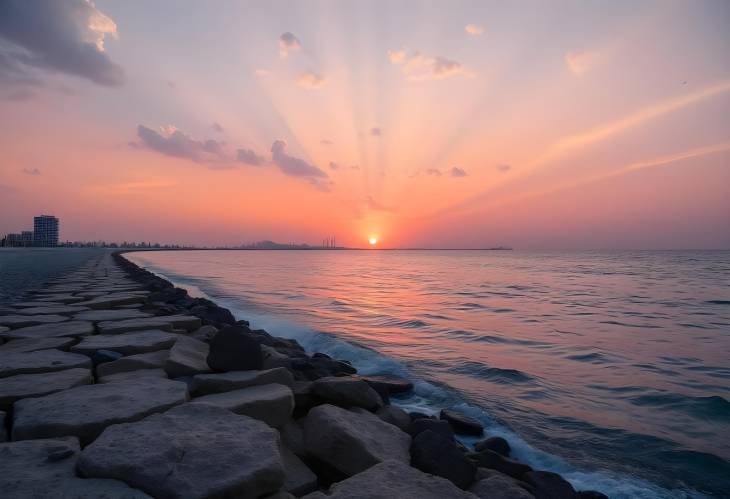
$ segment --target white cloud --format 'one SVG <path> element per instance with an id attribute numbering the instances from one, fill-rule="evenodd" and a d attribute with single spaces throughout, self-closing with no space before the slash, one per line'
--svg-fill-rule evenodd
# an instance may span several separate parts
<path id="1" fill-rule="evenodd" d="M 456 61 L 440 56 L 425 56 L 417 52 L 409 53 L 404 49 L 397 52 L 389 51 L 389 58 L 392 64 L 401 66 L 402 73 L 412 80 L 444 79 L 454 76 L 468 74 L 462 64 Z"/>
<path id="2" fill-rule="evenodd" d="M 296 81 L 298 85 L 304 88 L 311 89 L 318 89 L 322 87 L 326 84 L 326 78 L 321 75 L 315 73 L 311 71 L 305 71 L 299 75 Z"/>
<path id="3" fill-rule="evenodd" d="M 592 62 L 592 56 L 587 52 L 570 52 L 565 55 L 564 60 L 569 70 L 576 76 L 581 76 L 587 72 L 591 68 Z"/>
<path id="4" fill-rule="evenodd" d="M 483 26 L 474 24 L 469 24 L 464 27 L 466 33 L 473 36 L 479 36 L 483 34 L 484 30 Z"/>

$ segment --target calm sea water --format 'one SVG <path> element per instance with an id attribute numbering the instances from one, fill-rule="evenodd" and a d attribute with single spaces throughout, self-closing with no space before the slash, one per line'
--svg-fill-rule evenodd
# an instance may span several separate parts
<path id="1" fill-rule="evenodd" d="M 297 338 L 308 348 L 351 360 L 364 373 L 393 372 L 419 379 L 415 394 L 396 401 L 407 408 L 430 411 L 451 405 L 483 420 L 490 433 L 504 435 L 513 442 L 518 457 L 534 465 L 564 473 L 577 487 L 602 489 L 613 498 L 728 496 L 730 479 L 730 252 L 537 253 L 466 251 L 191 251 L 129 254 L 133 260 L 200 294 L 209 296 L 273 334 Z"/>

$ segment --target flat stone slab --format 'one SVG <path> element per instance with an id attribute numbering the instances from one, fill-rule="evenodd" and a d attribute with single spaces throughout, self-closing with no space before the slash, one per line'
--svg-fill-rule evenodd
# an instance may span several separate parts
<path id="1" fill-rule="evenodd" d="M 61 302 L 57 302 L 50 300 L 45 301 L 37 300 L 35 301 L 25 301 L 12 303 L 11 307 L 16 309 L 38 307 L 44 307 L 53 306 L 66 305 Z"/>
<path id="2" fill-rule="evenodd" d="M 39 325 L 40 324 L 48 324 L 57 323 L 69 320 L 69 318 L 61 315 L 52 314 L 48 315 L 37 315 L 33 316 L 17 314 L 12 315 L 4 315 L 0 316 L 0 326 L 3 326 L 15 328 Z"/>
<path id="3" fill-rule="evenodd" d="M 133 371 L 157 369 L 163 369 L 169 355 L 169 350 L 160 350 L 152 352 L 127 356 L 111 362 L 100 364 L 96 367 L 97 376 L 110 376 L 116 374 Z"/>
<path id="4" fill-rule="evenodd" d="M 146 377 L 136 381 L 80 386 L 42 397 L 21 400 L 15 403 L 12 430 L 12 440 L 39 438 L 50 438 L 62 436 L 77 436 L 84 446 L 91 442 L 109 425 L 128 422 L 138 421 L 151 414 L 164 411 L 188 400 L 187 387 L 185 383 L 160 378 Z"/>
<path id="5" fill-rule="evenodd" d="M 70 293 L 65 293 L 63 294 L 40 294 L 33 296 L 33 299 L 40 302 L 46 301 L 47 302 L 55 302 L 67 304 L 77 302 L 84 301 L 84 298 Z"/>
<path id="6" fill-rule="evenodd" d="M 78 344 L 71 347 L 71 352 L 82 353 L 88 355 L 92 355 L 95 351 L 103 349 L 116 351 L 124 355 L 130 355 L 149 352 L 171 348 L 180 336 L 176 334 L 157 330 L 150 330 L 125 333 L 116 335 L 98 335 L 86 337 Z"/>
<path id="7" fill-rule="evenodd" d="M 29 440 L 0 444 L 0 487 L 3 499 L 96 499 L 100 498 L 115 499 L 150 499 L 148 495 L 130 487 L 122 481 L 107 479 L 86 479 L 77 477 L 75 470 L 80 452 L 79 443 L 76 438 Z"/>
<path id="8" fill-rule="evenodd" d="M 215 407 L 199 404 L 185 404 L 161 414 L 156 414 L 136 423 L 116 425 L 106 429 L 101 436 L 84 450 L 77 467 L 84 476 L 122 479 L 127 483 L 155 497 L 195 499 L 233 497 L 240 499 L 252 499 L 266 496 L 279 490 L 284 484 L 284 470 L 279 448 L 279 433 L 259 421 Z"/>
<path id="9" fill-rule="evenodd" d="M 167 373 L 162 369 L 141 369 L 139 370 L 122 372 L 105 376 L 100 376 L 97 382 L 101 384 L 104 383 L 110 383 L 133 380 L 139 380 L 146 377 L 163 378 L 168 378 Z"/>
<path id="10" fill-rule="evenodd" d="M 93 323 L 86 321 L 69 321 L 53 324 L 44 324 L 33 326 L 19 328 L 4 333 L 0 333 L 0 337 L 8 339 L 52 338 L 55 337 L 80 337 L 93 334 L 94 330 Z"/>
<path id="11" fill-rule="evenodd" d="M 48 305 L 44 306 L 40 306 L 18 309 L 16 314 L 29 315 L 63 314 L 71 314 L 90 310 L 87 307 L 70 305 Z"/>
<path id="12" fill-rule="evenodd" d="M 36 338 L 18 339 L 12 340 L 7 343 L 0 345 L 0 355 L 5 352 L 30 352 L 39 350 L 52 349 L 66 350 L 78 340 L 72 337 L 52 337 L 50 338 Z"/>
<path id="13" fill-rule="evenodd" d="M 239 371 L 231 371 L 226 373 L 206 374 L 194 375 L 191 387 L 191 392 L 196 396 L 225 392 L 248 387 L 275 383 L 287 386 L 292 387 L 294 383 L 294 379 L 292 373 L 287 369 L 282 367 L 261 371 L 257 370 Z"/>
<path id="14" fill-rule="evenodd" d="M 85 356 L 58 350 L 51 349 L 49 350 L 41 350 L 30 352 L 3 352 L 0 356 L 0 378 L 4 378 L 17 375 L 59 371 L 67 369 L 78 368 L 91 368 L 91 360 Z"/>
<path id="15" fill-rule="evenodd" d="M 309 453 L 349 476 L 359 473 L 385 460 L 396 460 L 409 465 L 411 458 L 409 450 L 411 441 L 411 437 L 394 426 L 383 421 L 375 415 L 363 410 L 350 411 L 328 404 L 324 404 L 311 409 L 304 421 L 304 431 L 305 445 Z"/>
<path id="16" fill-rule="evenodd" d="M 118 305 L 122 305 L 134 303 L 144 302 L 145 298 L 143 295 L 130 293 L 112 293 L 102 296 L 97 297 L 86 301 L 78 302 L 77 305 L 87 307 L 93 309 L 108 309 Z"/>
<path id="17" fill-rule="evenodd" d="M 111 309 L 107 310 L 90 310 L 73 315 L 75 320 L 81 320 L 97 322 L 104 321 L 110 321 L 130 319 L 136 319 L 152 317 L 153 315 L 133 309 L 120 310 L 116 309 Z"/>
<path id="18" fill-rule="evenodd" d="M 15 401 L 27 398 L 39 397 L 78 386 L 93 383 L 94 379 L 90 369 L 80 368 L 73 368 L 61 371 L 48 373 L 24 374 L 3 378 L 0 384 L 0 409 L 8 410 Z"/>
<path id="19" fill-rule="evenodd" d="M 174 315 L 172 316 L 158 316 L 145 318 L 114 321 L 108 321 L 100 322 L 97 326 L 101 334 L 117 334 L 136 330 L 155 329 L 170 331 L 174 329 L 184 329 L 190 331 L 197 329 L 201 324 L 200 318 L 194 316 Z"/>
<path id="20" fill-rule="evenodd" d="M 235 413 L 245 415 L 263 421 L 273 427 L 277 428 L 283 426 L 291 417 L 294 406 L 294 395 L 290 388 L 283 385 L 273 383 L 264 385 L 250 387 L 222 393 L 207 395 L 193 399 L 190 404 L 208 404 L 227 409 Z"/>
<path id="21" fill-rule="evenodd" d="M 343 481 L 336 483 L 331 487 L 329 496 L 319 492 L 307 495 L 302 499 L 360 499 L 383 498 L 414 499 L 477 499 L 477 496 L 462 490 L 446 479 L 421 472 L 405 463 L 392 460 L 388 460 L 374 466 L 365 471 Z"/>

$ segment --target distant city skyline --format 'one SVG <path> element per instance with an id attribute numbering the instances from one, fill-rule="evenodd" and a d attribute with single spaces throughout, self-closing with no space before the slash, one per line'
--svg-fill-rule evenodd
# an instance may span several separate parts
<path id="1" fill-rule="evenodd" d="M 184 245 L 233 246 L 245 241 L 294 241 L 315 245 L 334 233 L 340 246 L 364 247 L 374 238 L 377 247 L 485 247 L 503 245 L 524 249 L 613 249 L 730 248 L 730 2 L 707 0 L 505 2 L 420 0 L 351 2 L 221 2 L 215 6 L 190 0 L 145 2 L 67 0 L 43 2 L 0 1 L 0 120 L 7 125 L 0 136 L 0 233 L 19 232 L 37 212 L 53 213 L 62 220 L 64 240 L 161 240 Z"/>

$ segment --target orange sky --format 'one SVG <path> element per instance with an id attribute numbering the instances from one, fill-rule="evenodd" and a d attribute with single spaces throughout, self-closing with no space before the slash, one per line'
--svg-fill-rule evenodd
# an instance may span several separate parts
<path id="1" fill-rule="evenodd" d="M 51 212 L 61 218 L 61 239 L 147 240 L 193 244 L 236 244 L 264 239 L 316 243 L 333 234 L 341 245 L 362 246 L 374 235 L 383 247 L 475 247 L 509 245 L 521 248 L 730 248 L 730 31 L 730 5 L 724 2 L 542 2 L 513 4 L 476 2 L 276 2 L 259 5 L 221 2 L 214 9 L 197 2 L 138 3 L 73 0 L 42 9 L 29 2 L 6 2 L 0 13 L 0 233 L 29 229 L 34 215 Z"/>

